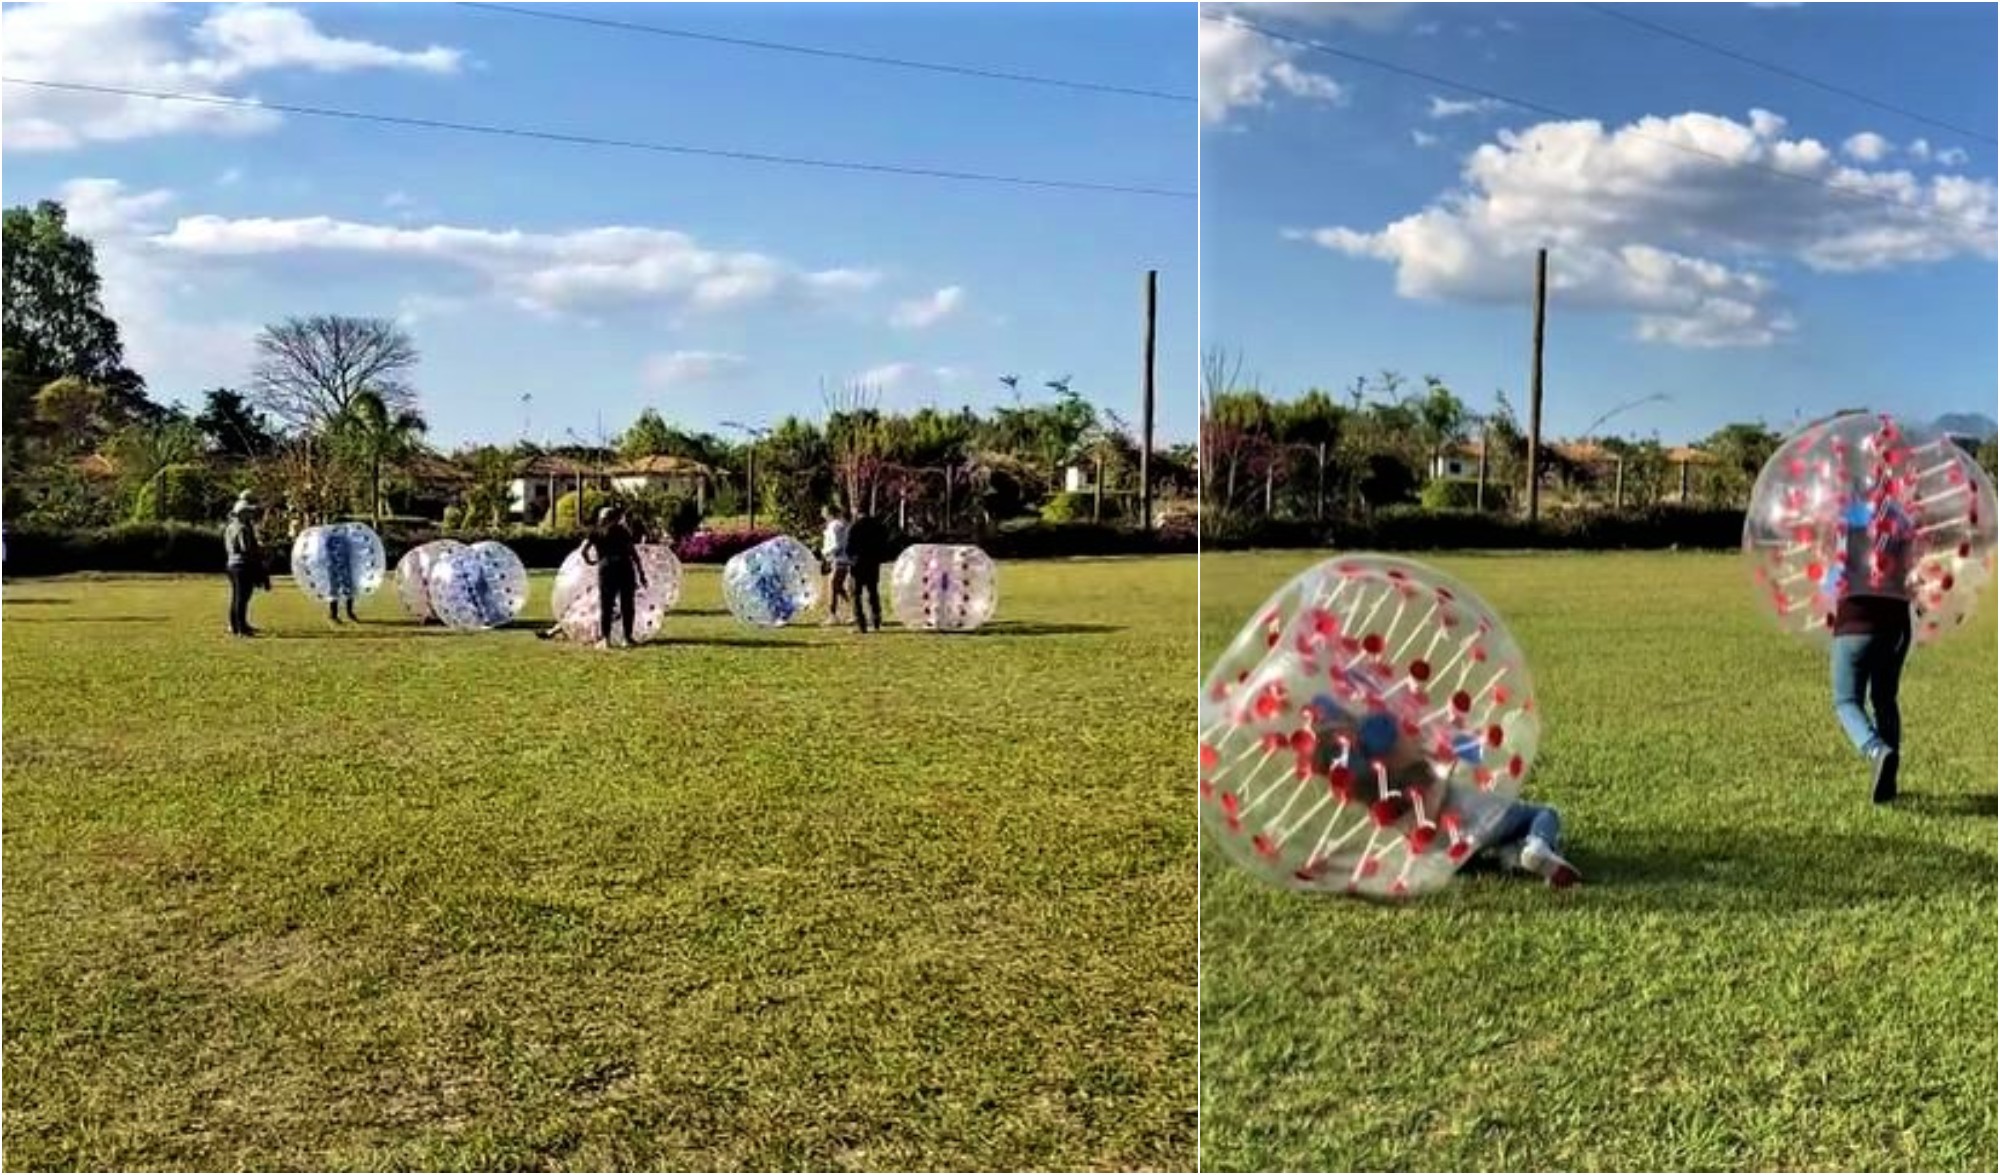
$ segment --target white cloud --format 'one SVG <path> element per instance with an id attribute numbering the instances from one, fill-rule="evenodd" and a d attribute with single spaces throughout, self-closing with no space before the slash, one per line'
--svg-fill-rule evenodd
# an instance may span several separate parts
<path id="1" fill-rule="evenodd" d="M 1870 171 L 1841 163 L 1817 140 L 1783 138 L 1783 119 L 1757 111 L 1747 125 L 1702 112 L 1650 118 L 1610 131 L 1595 121 L 1553 122 L 1501 135 L 1466 159 L 1462 186 L 1420 211 L 1373 231 L 1329 227 L 1286 234 L 1344 254 L 1393 264 L 1397 289 L 1406 298 L 1508 303 L 1528 297 L 1534 249 L 1549 246 L 1554 297 L 1573 306 L 1631 313 L 1639 338 L 1684 346 L 1768 345 L 1795 329 L 1758 261 L 1783 257 L 1822 271 L 1873 269 L 1995 254 L 1993 182 L 1941 174 L 1924 181 L 1905 171 Z M 1829 190 L 1825 184 L 1868 194 L 1871 199 Z"/>
<path id="2" fill-rule="evenodd" d="M 67 210 L 69 229 L 93 242 L 105 309 L 120 326 L 127 364 L 146 378 L 163 399 L 198 387 L 237 381 L 248 371 L 257 323 L 188 315 L 184 309 L 196 279 L 149 245 L 147 238 L 177 196 L 168 190 L 130 192 L 118 180 L 80 177 L 61 186 L 56 194 Z"/>
<path id="3" fill-rule="evenodd" d="M 1432 95 L 1429 99 L 1429 118 L 1440 119 L 1485 113 L 1502 108 L 1505 104 L 1495 99 L 1481 98 L 1458 100 Z"/>
<path id="4" fill-rule="evenodd" d="M 1427 21 L 1414 26 L 1412 32 L 1418 36 L 1436 36 L 1441 30 L 1441 25 L 1434 21 Z"/>
<path id="5" fill-rule="evenodd" d="M 1427 148 L 1437 145 L 1441 140 L 1440 136 L 1423 130 L 1419 128 L 1414 128 L 1410 131 L 1413 142 L 1419 147 Z"/>
<path id="6" fill-rule="evenodd" d="M 1508 18 L 1501 18 L 1494 21 L 1493 25 L 1494 31 L 1511 34 L 1520 31 L 1520 24 Z"/>
<path id="7" fill-rule="evenodd" d="M 1962 148 L 1948 148 L 1939 151 L 1935 157 L 1938 164 L 1953 167 L 1966 165 L 1970 159 L 1969 154 Z"/>
<path id="8" fill-rule="evenodd" d="M 435 46 L 413 51 L 326 35 L 298 10 L 261 4 L 217 5 L 188 31 L 179 27 L 189 8 L 161 3 L 59 3 L 19 4 L 6 9 L 0 59 L 8 76 L 133 89 L 250 99 L 239 87 L 254 76 L 288 70 L 341 73 L 370 68 L 445 74 L 457 71 L 463 58 L 458 50 Z M 281 121 L 275 112 L 242 106 L 218 106 L 19 86 L 8 88 L 0 139 L 10 150 L 61 151 L 92 142 L 114 142 L 177 134 L 246 135 L 268 130 Z"/>
<path id="9" fill-rule="evenodd" d="M 1910 156 L 1920 162 L 1928 162 L 1932 155 L 1932 148 L 1927 139 L 1919 138 L 1914 140 L 1908 145 L 1907 150 Z"/>
<path id="10" fill-rule="evenodd" d="M 397 189 L 386 194 L 382 201 L 383 207 L 391 209 L 403 209 L 413 207 L 416 202 L 407 192 Z"/>
<path id="11" fill-rule="evenodd" d="M 525 309 L 551 313 L 656 305 L 677 310 L 725 310 L 794 297 L 826 298 L 849 295 L 872 287 L 880 277 L 875 271 L 849 268 L 808 271 L 763 253 L 710 250 L 683 232 L 616 225 L 559 232 L 534 232 L 448 226 L 404 227 L 319 217 L 234 219 L 207 215 L 184 218 L 151 240 L 161 250 L 178 255 L 211 258 L 286 258 L 312 254 L 347 254 L 454 268 L 481 277 L 492 292 Z"/>
<path id="12" fill-rule="evenodd" d="M 946 365 L 931 366 L 909 361 L 896 361 L 878 365 L 853 375 L 847 382 L 849 386 L 893 399 L 916 393 L 934 393 L 963 379 L 964 373 L 960 368 Z"/>
<path id="13" fill-rule="evenodd" d="M 694 350 L 677 350 L 648 356 L 643 365 L 642 371 L 645 382 L 654 389 L 673 390 L 711 382 L 721 377 L 739 372 L 749 364 L 746 358 L 734 353 Z"/>
<path id="14" fill-rule="evenodd" d="M 1201 20 L 1198 35 L 1199 118 L 1203 125 L 1221 125 L 1235 110 L 1267 107 L 1279 93 L 1314 101 L 1339 102 L 1346 96 L 1343 87 L 1332 78 L 1300 68 L 1293 60 L 1300 50 L 1234 23 Z"/>
<path id="15" fill-rule="evenodd" d="M 240 183 L 244 177 L 244 171 L 239 167 L 230 167 L 221 172 L 214 181 L 216 186 L 223 187 L 231 187 Z"/>
<path id="16" fill-rule="evenodd" d="M 955 314 L 964 305 L 965 293 L 962 286 L 947 286 L 939 289 L 926 297 L 898 303 L 891 316 L 891 325 L 901 329 L 923 329 L 934 325 Z"/>
<path id="17" fill-rule="evenodd" d="M 1239 13 L 1260 23 L 1284 23 L 1299 27 L 1333 27 L 1342 26 L 1368 31 L 1382 31 L 1395 26 L 1415 8 L 1411 3 L 1364 2 L 1294 2 L 1290 0 L 1271 2 L 1218 3 L 1205 5 L 1204 10 L 1213 13 Z"/>
<path id="18" fill-rule="evenodd" d="M 1894 150 L 1893 144 L 1883 136 L 1873 132 L 1861 132 L 1847 138 L 1842 145 L 1842 152 L 1850 158 L 1865 163 L 1877 163 L 1888 157 Z"/>

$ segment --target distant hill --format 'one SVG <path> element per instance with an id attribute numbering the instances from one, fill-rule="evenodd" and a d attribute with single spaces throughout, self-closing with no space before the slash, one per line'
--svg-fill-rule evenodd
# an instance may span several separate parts
<path id="1" fill-rule="evenodd" d="M 1952 413 L 1941 416 L 1934 421 L 1933 427 L 1940 431 L 1954 435 L 1987 438 L 1993 437 L 2000 432 L 2000 425 L 1991 417 L 1978 413 Z"/>

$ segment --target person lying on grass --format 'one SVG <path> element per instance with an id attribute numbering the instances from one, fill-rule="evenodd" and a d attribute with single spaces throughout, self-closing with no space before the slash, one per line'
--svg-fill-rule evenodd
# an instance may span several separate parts
<path id="1" fill-rule="evenodd" d="M 1560 854 L 1562 831 L 1560 813 L 1552 807 L 1515 798 L 1499 802 L 1505 804 L 1491 832 L 1481 838 L 1474 854 L 1474 861 L 1490 864 L 1505 872 L 1518 872 L 1540 876 L 1553 889 L 1569 889 L 1582 881 L 1581 873 Z M 1475 794 L 1470 803 L 1491 805 L 1496 802 L 1493 797 Z M 1454 788 L 1454 796 L 1468 789 Z"/>
<path id="2" fill-rule="evenodd" d="M 1466 828 L 1478 831 L 1470 843 L 1470 864 L 1487 865 L 1505 872 L 1539 875 L 1552 889 L 1568 889 L 1581 883 L 1581 872 L 1561 854 L 1562 830 L 1560 814 L 1553 807 L 1519 798 L 1491 794 L 1461 780 L 1442 781 L 1414 739 L 1399 736 L 1393 718 L 1379 712 L 1355 721 L 1337 701 L 1325 697 L 1314 702 L 1317 713 L 1341 717 L 1316 723 L 1317 771 L 1331 779 L 1344 748 L 1350 748 L 1372 766 L 1347 774 L 1348 786 L 1363 789 L 1352 798 L 1371 804 L 1383 793 L 1368 780 L 1400 780 L 1404 789 L 1422 793 L 1426 810 Z"/>

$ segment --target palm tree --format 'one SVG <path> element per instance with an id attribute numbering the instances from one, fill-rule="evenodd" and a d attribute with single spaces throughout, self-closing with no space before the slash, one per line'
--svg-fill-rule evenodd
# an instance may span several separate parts
<path id="1" fill-rule="evenodd" d="M 392 410 L 383 396 L 374 390 L 364 390 L 356 395 L 335 424 L 335 433 L 367 470 L 372 515 L 379 526 L 383 515 L 383 469 L 405 460 L 417 452 L 428 425 L 415 409 Z"/>
<path id="2" fill-rule="evenodd" d="M 108 444 L 109 454 L 137 497 L 148 484 L 153 485 L 153 503 L 155 520 L 165 519 L 167 510 L 165 487 L 162 483 L 169 468 L 199 460 L 203 452 L 202 437 L 193 424 L 182 417 L 158 425 L 132 424 L 115 434 Z"/>

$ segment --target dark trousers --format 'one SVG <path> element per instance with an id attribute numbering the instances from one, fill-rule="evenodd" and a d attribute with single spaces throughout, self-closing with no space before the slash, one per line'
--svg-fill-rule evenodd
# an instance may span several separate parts
<path id="1" fill-rule="evenodd" d="M 617 615 L 627 645 L 633 643 L 637 585 L 635 569 L 629 566 L 606 564 L 600 566 L 598 576 L 600 607 L 600 636 L 608 644 L 612 632 L 614 611 Z"/>
<path id="2" fill-rule="evenodd" d="M 855 562 L 851 570 L 853 605 L 857 630 L 867 632 L 871 626 L 878 630 L 882 627 L 879 593 L 879 581 L 881 568 L 879 564 Z"/>
<path id="3" fill-rule="evenodd" d="M 829 593 L 830 597 L 828 607 L 829 619 L 837 618 L 838 609 L 842 602 L 850 597 L 849 582 L 851 578 L 851 564 L 835 562 L 831 568 L 829 583 Z"/>
<path id="4" fill-rule="evenodd" d="M 227 573 L 230 585 L 229 630 L 232 634 L 243 635 L 249 633 L 248 610 L 254 586 L 252 569 L 241 565 L 228 568 Z"/>
<path id="5" fill-rule="evenodd" d="M 1833 699 L 1836 715 L 1852 743 L 1865 754 L 1884 746 L 1899 750 L 1901 732 L 1899 698 L 1900 675 L 1910 647 L 1911 633 L 1906 627 L 1876 633 L 1835 636 L 1830 655 Z"/>

